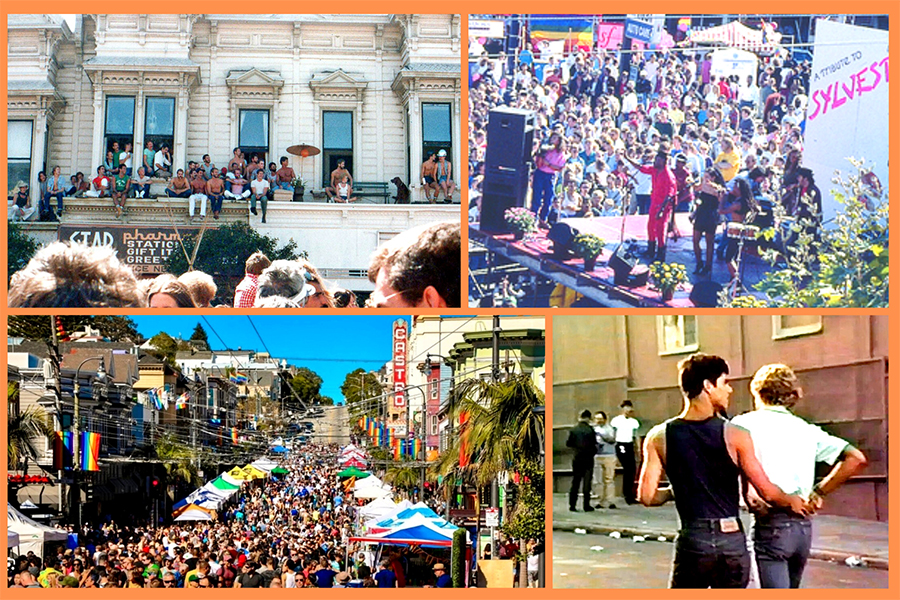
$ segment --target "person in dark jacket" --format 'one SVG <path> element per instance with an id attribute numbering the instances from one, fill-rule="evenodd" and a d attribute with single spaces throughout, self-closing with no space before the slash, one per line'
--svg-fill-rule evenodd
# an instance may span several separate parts
<path id="1" fill-rule="evenodd" d="M 590 498 L 594 457 L 597 452 L 596 435 L 590 423 L 592 413 L 588 410 L 582 410 L 578 424 L 570 430 L 566 445 L 574 450 L 573 465 L 573 476 L 569 496 L 569 509 L 573 512 L 577 511 L 577 500 L 580 485 L 583 495 L 583 507 L 585 512 L 590 512 L 595 510 L 590 504 Z"/>

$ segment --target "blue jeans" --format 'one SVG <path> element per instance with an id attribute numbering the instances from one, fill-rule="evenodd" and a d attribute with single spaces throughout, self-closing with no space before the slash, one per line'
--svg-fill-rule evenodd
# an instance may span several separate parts
<path id="1" fill-rule="evenodd" d="M 670 588 L 746 588 L 749 581 L 751 563 L 742 526 L 738 518 L 739 531 L 729 533 L 722 533 L 719 519 L 700 519 L 686 525 L 683 524 L 676 540 Z"/>
<path id="2" fill-rule="evenodd" d="M 761 588 L 795 589 L 800 587 L 801 578 L 811 550 L 812 524 L 808 518 L 782 513 L 775 513 L 762 517 L 758 516 L 754 517 L 753 538 Z"/>
<path id="3" fill-rule="evenodd" d="M 537 214 L 540 220 L 545 221 L 547 220 L 549 210 L 554 196 L 553 189 L 553 181 L 554 175 L 540 170 L 535 170 L 533 175 L 532 192 L 532 211 Z"/>
<path id="4" fill-rule="evenodd" d="M 214 213 L 217 213 L 221 212 L 224 196 L 222 195 L 214 195 L 210 194 L 209 197 L 211 204 L 211 208 Z"/>
<path id="5" fill-rule="evenodd" d="M 138 185 L 140 184 L 136 184 L 131 187 L 135 191 L 135 195 L 140 192 L 143 192 L 145 198 L 149 198 L 150 190 L 150 184 Z"/>
<path id="6" fill-rule="evenodd" d="M 50 212 L 50 198 L 57 197 L 57 203 L 58 211 L 62 213 L 63 207 L 63 199 L 64 193 L 60 191 L 59 193 L 53 194 L 48 191 L 44 196 L 41 203 L 40 208 L 41 212 Z"/>
<path id="7" fill-rule="evenodd" d="M 281 182 L 277 184 L 279 189 L 285 190 L 293 192 L 294 190 L 293 186 L 288 182 Z"/>
<path id="8" fill-rule="evenodd" d="M 166 190 L 167 197 L 174 198 L 189 198 L 191 194 L 191 190 L 186 190 L 182 192 L 177 193 L 168 188 Z"/>

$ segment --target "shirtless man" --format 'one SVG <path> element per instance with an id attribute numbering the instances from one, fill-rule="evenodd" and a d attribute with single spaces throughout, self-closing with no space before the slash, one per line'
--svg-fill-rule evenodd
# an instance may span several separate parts
<path id="1" fill-rule="evenodd" d="M 211 171 L 211 177 L 206 183 L 205 191 L 210 201 L 214 218 L 218 219 L 222 206 L 224 197 L 225 183 L 219 176 L 218 169 L 213 167 Z"/>
<path id="2" fill-rule="evenodd" d="M 184 169 L 178 169 L 175 177 L 172 178 L 166 189 L 166 193 L 168 197 L 187 198 L 190 196 L 191 188 L 190 184 L 184 175 Z"/>
<path id="3" fill-rule="evenodd" d="M 421 178 L 426 198 L 430 203 L 435 203 L 439 192 L 439 188 L 434 177 L 434 172 L 436 165 L 435 156 L 437 155 L 433 152 L 429 152 L 427 160 L 423 164 L 421 168 Z"/>
<path id="4" fill-rule="evenodd" d="M 440 189 L 445 194 L 444 203 L 448 203 L 452 202 L 452 196 L 455 190 L 455 183 L 452 178 L 452 166 L 450 162 L 446 160 L 447 152 L 443 149 L 438 152 L 438 161 L 435 165 L 433 175 Z"/>
<path id="5" fill-rule="evenodd" d="M 330 201 L 333 201 L 337 191 L 338 185 L 343 182 L 345 177 L 349 178 L 349 183 L 352 187 L 353 179 L 349 172 L 345 167 L 345 161 L 342 159 L 337 162 L 337 168 L 331 173 L 330 182 L 330 186 L 325 188 L 325 191 Z"/>
<path id="6" fill-rule="evenodd" d="M 235 173 L 243 174 L 246 163 L 243 158 L 242 152 L 238 146 L 233 149 L 233 156 L 230 160 L 227 166 L 230 172 Z"/>
<path id="7" fill-rule="evenodd" d="M 282 156 L 280 159 L 281 168 L 276 171 L 276 181 L 279 188 L 285 190 L 293 192 L 293 187 L 291 183 L 295 176 L 293 169 L 288 164 L 288 157 Z"/>
<path id="8" fill-rule="evenodd" d="M 203 170 L 193 170 L 190 181 L 191 189 L 191 194 L 189 198 L 189 218 L 194 218 L 195 205 L 199 200 L 200 208 L 200 217 L 205 217 L 206 213 L 208 195 L 205 194 L 207 186 L 207 182 L 203 178 Z"/>

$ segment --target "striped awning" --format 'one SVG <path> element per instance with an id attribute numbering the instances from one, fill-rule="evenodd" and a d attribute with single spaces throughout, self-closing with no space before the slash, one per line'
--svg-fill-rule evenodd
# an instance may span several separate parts
<path id="1" fill-rule="evenodd" d="M 726 24 L 702 30 L 693 30 L 684 44 L 719 44 L 730 47 L 739 48 L 756 52 L 767 53 L 774 52 L 781 39 L 781 34 L 768 30 L 758 30 L 750 28 L 737 20 Z"/>

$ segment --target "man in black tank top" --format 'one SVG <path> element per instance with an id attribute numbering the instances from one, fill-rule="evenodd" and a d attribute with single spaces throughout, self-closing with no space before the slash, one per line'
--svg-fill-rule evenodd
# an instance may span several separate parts
<path id="1" fill-rule="evenodd" d="M 680 386 L 685 399 L 685 408 L 680 415 L 652 428 L 645 441 L 644 457 L 639 486 L 639 498 L 646 506 L 657 506 L 674 499 L 680 522 L 680 530 L 676 541 L 670 588 L 743 588 L 749 583 L 750 559 L 739 514 L 740 475 L 745 476 L 768 502 L 785 507 L 799 514 L 807 514 L 811 509 L 802 497 L 787 495 L 769 481 L 755 456 L 751 439 L 746 430 L 726 422 L 720 415 L 727 410 L 732 389 L 728 383 L 728 365 L 721 357 L 697 353 L 679 363 Z M 671 487 L 659 488 L 664 472 L 668 478 Z"/>

